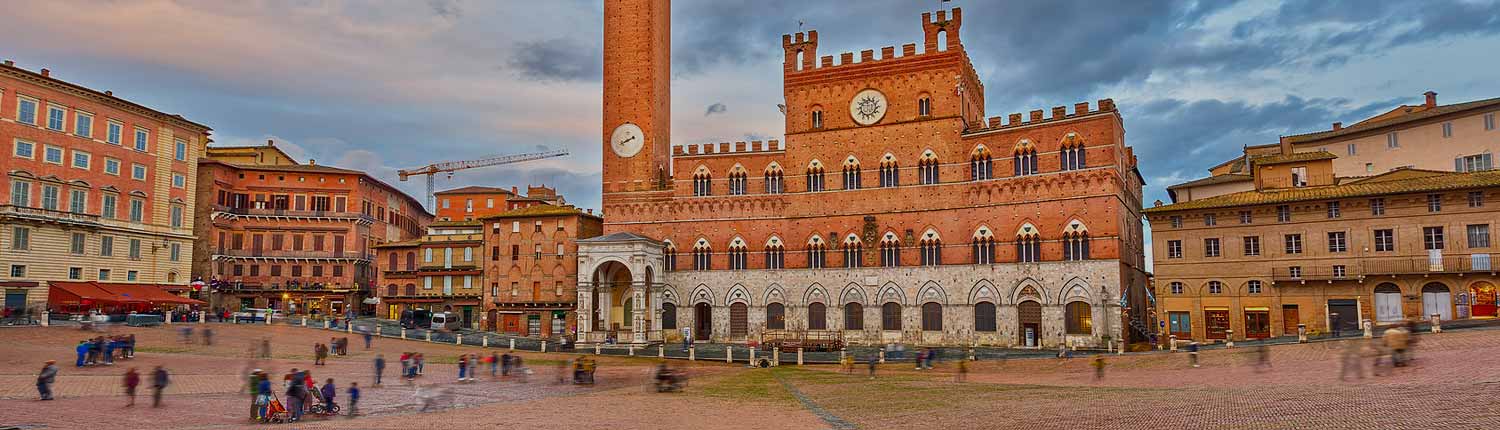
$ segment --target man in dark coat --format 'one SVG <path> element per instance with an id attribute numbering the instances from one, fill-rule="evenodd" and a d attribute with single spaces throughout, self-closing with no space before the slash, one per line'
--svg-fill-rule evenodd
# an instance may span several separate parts
<path id="1" fill-rule="evenodd" d="M 162 394 L 169 382 L 169 376 L 167 371 L 161 366 L 156 366 L 152 376 L 153 402 L 153 407 L 160 407 Z"/>

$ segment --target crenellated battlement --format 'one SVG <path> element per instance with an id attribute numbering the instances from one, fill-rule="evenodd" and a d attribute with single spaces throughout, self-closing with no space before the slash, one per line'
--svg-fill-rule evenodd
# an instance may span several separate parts
<path id="1" fill-rule="evenodd" d="M 1044 116 L 1044 111 L 1039 109 L 1030 111 L 1026 117 L 1019 113 L 1012 113 L 1005 117 L 996 116 L 989 118 L 983 128 L 971 129 L 965 133 L 982 132 L 1038 124 L 1079 117 L 1087 115 L 1115 111 L 1116 107 L 1112 99 L 1101 99 L 1096 102 L 1096 108 L 1091 110 L 1088 102 L 1075 103 L 1071 115 L 1066 106 L 1056 106 L 1051 109 L 1051 116 Z"/>
<path id="2" fill-rule="evenodd" d="M 818 34 L 816 30 L 783 35 L 784 63 L 784 73 L 788 75 L 818 71 L 823 71 L 829 68 L 888 61 L 961 50 L 962 46 L 959 35 L 962 19 L 962 12 L 960 8 L 953 8 L 951 19 L 947 11 L 937 11 L 935 19 L 930 12 L 922 14 L 923 42 L 924 51 L 919 54 L 915 43 L 904 44 L 898 56 L 894 46 L 881 47 L 878 57 L 875 50 L 864 50 L 859 52 L 856 62 L 855 52 L 841 52 L 836 60 L 834 55 L 817 56 Z M 944 35 L 947 39 L 940 43 L 940 35 Z"/>
<path id="3" fill-rule="evenodd" d="M 705 143 L 674 145 L 673 150 L 673 157 L 713 156 L 727 154 L 744 154 L 757 153 L 780 152 L 786 150 L 780 140 L 770 140 L 764 141 L 757 140 L 748 142 L 743 141 L 731 142 Z"/>

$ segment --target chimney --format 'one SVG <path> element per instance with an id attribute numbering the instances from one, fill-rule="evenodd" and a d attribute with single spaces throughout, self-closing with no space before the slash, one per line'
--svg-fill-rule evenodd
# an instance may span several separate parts
<path id="1" fill-rule="evenodd" d="M 1337 131 L 1342 129 L 1342 122 L 1333 122 L 1332 125 L 1332 130 Z"/>
<path id="2" fill-rule="evenodd" d="M 591 215 L 593 214 L 593 209 L 591 208 L 589 209 L 587 209 L 588 214 Z"/>
<path id="3" fill-rule="evenodd" d="M 519 195 L 518 193 L 518 189 L 516 186 L 512 186 L 511 193 L 511 194 L 515 195 Z"/>
<path id="4" fill-rule="evenodd" d="M 267 139 L 267 146 L 274 146 L 274 140 L 272 139 Z"/>
<path id="5" fill-rule="evenodd" d="M 6 67 L 13 67 L 14 65 L 14 61 L 12 60 L 6 60 L 5 59 L 4 64 Z"/>
<path id="6" fill-rule="evenodd" d="M 40 69 L 40 74 L 44 77 L 50 77 L 50 70 L 45 68 L 41 68 L 43 69 Z"/>
<path id="7" fill-rule="evenodd" d="M 1436 100 L 1437 93 L 1432 91 L 1428 91 L 1424 93 L 1425 99 L 1425 106 L 1430 108 L 1436 106 Z M 45 74 L 45 68 L 44 70 L 44 76 Z"/>
<path id="8" fill-rule="evenodd" d="M 108 96 L 113 96 L 113 95 L 112 91 L 108 90 L 106 90 L 105 93 Z"/>
<path id="9" fill-rule="evenodd" d="M 314 159 L 309 159 L 308 162 L 309 165 L 316 166 L 316 160 Z"/>

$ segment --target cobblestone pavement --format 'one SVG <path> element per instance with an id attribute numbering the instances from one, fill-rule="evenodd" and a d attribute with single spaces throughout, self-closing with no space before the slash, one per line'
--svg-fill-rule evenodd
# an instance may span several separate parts
<path id="1" fill-rule="evenodd" d="M 647 390 L 652 359 L 600 357 L 599 385 L 587 387 L 555 383 L 559 364 L 572 355 L 522 353 L 534 373 L 525 382 L 515 378 L 456 384 L 455 355 L 461 352 L 490 353 L 479 348 L 377 338 L 373 350 L 364 351 L 360 337 L 351 335 L 351 355 L 331 358 L 326 366 L 312 367 L 316 379 L 335 378 L 342 396 L 349 380 L 365 386 L 361 418 L 313 419 L 287 428 L 413 428 L 434 423 L 539 428 L 828 428 L 831 421 L 863 428 L 1095 428 L 1107 425 L 1126 427 L 1309 428 L 1496 428 L 1500 416 L 1500 330 L 1475 330 L 1419 336 L 1416 365 L 1382 376 L 1371 376 L 1367 357 L 1364 378 L 1341 383 L 1338 376 L 1346 341 L 1269 347 L 1272 367 L 1256 368 L 1254 348 L 1202 352 L 1201 368 L 1188 367 L 1186 352 L 1106 356 L 1106 378 L 1095 381 L 1089 355 L 1066 360 L 1032 359 L 974 363 L 964 383 L 955 382 L 955 364 L 944 362 L 935 370 L 917 371 L 908 363 L 886 363 L 871 381 L 861 364 L 848 376 L 834 366 L 756 370 L 710 362 L 684 363 L 694 378 L 685 393 L 659 394 Z M 112 366 L 73 368 L 73 343 L 92 334 L 73 328 L 0 328 L 0 426 L 147 428 L 235 428 L 268 427 L 248 422 L 249 404 L 238 375 L 254 365 L 278 376 L 293 367 L 310 368 L 313 342 L 327 342 L 332 332 L 292 327 L 209 324 L 216 331 L 214 346 L 180 343 L 174 327 L 116 329 L 139 336 L 139 357 Z M 426 353 L 428 368 L 417 384 L 449 388 L 454 398 L 422 413 L 413 389 L 390 377 L 399 371 L 398 354 L 405 349 Z M 174 374 L 162 409 L 149 408 L 149 390 L 142 389 L 135 408 L 126 408 L 119 377 L 129 366 L 145 373 L 160 363 Z M 62 371 L 55 388 L 59 401 L 35 401 L 34 375 L 46 359 L 56 359 Z M 266 335 L 273 340 L 274 359 L 248 362 L 245 349 Z M 380 352 L 388 358 L 386 387 L 370 387 L 373 356 Z"/>

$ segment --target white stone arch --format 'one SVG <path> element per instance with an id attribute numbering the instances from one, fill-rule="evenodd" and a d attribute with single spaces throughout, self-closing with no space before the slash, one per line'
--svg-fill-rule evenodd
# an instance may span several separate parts
<path id="1" fill-rule="evenodd" d="M 848 233 L 842 242 L 843 245 L 853 245 L 851 244 L 863 245 L 862 239 L 855 233 Z"/>
<path id="2" fill-rule="evenodd" d="M 941 242 L 941 237 L 937 230 L 929 227 L 923 233 L 918 239 L 919 242 L 937 241 Z"/>
<path id="3" fill-rule="evenodd" d="M 676 247 L 674 242 L 670 239 L 663 239 L 663 250 L 671 252 L 675 252 L 677 248 Z"/>
<path id="4" fill-rule="evenodd" d="M 839 305 L 842 307 L 845 304 L 852 302 L 858 303 L 865 307 L 869 307 L 869 301 L 866 297 L 863 288 L 855 283 L 850 283 L 841 292 Z"/>
<path id="5" fill-rule="evenodd" d="M 667 284 L 661 284 L 655 288 L 660 289 L 662 303 L 670 303 L 674 305 L 679 305 L 679 294 L 674 286 Z"/>
<path id="6" fill-rule="evenodd" d="M 738 173 L 742 174 L 747 173 L 747 169 L 740 164 L 741 163 L 736 163 L 730 168 L 729 173 L 731 175 Z"/>
<path id="7" fill-rule="evenodd" d="M 924 161 L 937 161 L 938 158 L 935 152 L 931 149 L 926 149 L 920 156 L 919 160 Z"/>
<path id="8" fill-rule="evenodd" d="M 696 305 L 701 303 L 705 303 L 711 306 L 716 306 L 717 301 L 711 288 L 704 284 L 700 284 L 694 289 L 690 299 L 691 305 Z"/>
<path id="9" fill-rule="evenodd" d="M 731 250 L 748 249 L 747 243 L 741 236 L 735 235 L 730 241 L 727 249 Z"/>
<path id="10" fill-rule="evenodd" d="M 1074 301 L 1082 301 L 1088 303 L 1092 306 L 1096 303 L 1095 295 L 1086 281 L 1081 278 L 1075 277 L 1064 284 L 1065 286 L 1057 292 L 1057 303 L 1064 304 Z"/>
<path id="11" fill-rule="evenodd" d="M 1040 230 L 1035 225 L 1028 221 L 1029 222 L 1023 222 L 1021 226 L 1019 226 L 1016 232 L 1016 237 L 1023 237 L 1040 236 Z"/>
<path id="12" fill-rule="evenodd" d="M 876 306 L 880 306 L 885 303 L 893 301 L 904 306 L 910 306 L 910 302 L 908 301 L 904 291 L 901 287 L 893 282 L 888 282 L 881 287 L 880 291 L 877 295 Z"/>
<path id="13" fill-rule="evenodd" d="M 1073 218 L 1066 224 L 1065 224 L 1063 233 L 1066 235 L 1069 234 L 1075 234 L 1079 233 L 1086 234 L 1088 233 L 1088 229 L 1085 223 L 1077 218 Z"/>
<path id="14" fill-rule="evenodd" d="M 885 166 L 893 165 L 897 165 L 898 161 L 896 157 L 891 153 L 887 151 L 880 159 L 880 166 L 884 167 Z"/>
<path id="15" fill-rule="evenodd" d="M 860 169 L 860 162 L 857 157 L 850 153 L 842 163 L 842 168 L 846 169 L 851 168 Z"/>
<path id="16" fill-rule="evenodd" d="M 763 302 L 764 305 L 768 305 L 772 303 L 779 303 L 786 305 L 787 303 L 784 290 L 779 284 L 774 283 L 767 287 L 764 297 Z"/>
<path id="17" fill-rule="evenodd" d="M 1010 294 L 1012 304 L 1017 304 L 1029 299 L 1037 301 L 1044 305 L 1051 304 L 1045 289 L 1040 282 L 1032 278 L 1028 277 L 1020 280 L 1014 285 Z"/>
<path id="18" fill-rule="evenodd" d="M 707 239 L 701 237 L 694 243 L 693 250 L 707 249 L 711 250 L 712 249 L 711 245 Z"/>
<path id="19" fill-rule="evenodd" d="M 777 235 L 773 234 L 767 240 L 765 244 L 765 249 L 770 249 L 779 247 L 785 250 L 785 243 Z"/>
<path id="20" fill-rule="evenodd" d="M 912 306 L 919 306 L 928 302 L 936 302 L 942 305 L 948 305 L 949 303 L 947 294 L 943 287 L 937 281 L 927 281 L 919 291 L 917 299 Z"/>
<path id="21" fill-rule="evenodd" d="M 984 301 L 988 301 L 997 305 L 1001 304 L 999 289 L 993 283 L 988 280 L 980 280 L 972 287 L 968 297 L 968 303 L 972 305 Z"/>
<path id="22" fill-rule="evenodd" d="M 1035 150 L 1035 146 L 1029 139 L 1021 138 L 1016 143 L 1014 149 L 1017 152 L 1030 149 L 1031 150 Z"/>
<path id="23" fill-rule="evenodd" d="M 983 158 L 987 156 L 991 156 L 991 151 L 983 144 L 977 144 L 972 151 L 971 149 L 971 159 L 976 159 Z"/>
<path id="24" fill-rule="evenodd" d="M 1085 143 L 1081 135 L 1074 131 L 1069 131 L 1059 139 L 1059 148 L 1068 148 L 1074 145 L 1081 147 Z"/>
<path id="25" fill-rule="evenodd" d="M 981 223 L 976 229 L 971 239 L 979 240 L 980 239 L 994 238 L 995 237 L 993 229 Z"/>
<path id="26" fill-rule="evenodd" d="M 699 165 L 694 171 L 692 176 L 696 178 L 699 177 L 712 177 L 712 172 L 707 166 L 703 165 Z"/>
<path id="27" fill-rule="evenodd" d="M 764 171 L 765 173 L 769 173 L 784 172 L 784 170 L 780 164 L 776 161 L 772 161 L 772 162 L 768 164 Z"/>
<path id="28" fill-rule="evenodd" d="M 825 306 L 829 306 L 828 300 L 828 296 L 824 287 L 820 284 L 815 282 L 806 289 L 802 305 L 807 306 L 813 303 L 824 303 Z"/>
<path id="29" fill-rule="evenodd" d="M 809 162 L 807 170 L 810 172 L 822 172 L 826 170 L 824 165 L 819 159 L 814 159 Z"/>
<path id="30" fill-rule="evenodd" d="M 827 243 L 819 234 L 813 233 L 809 238 L 807 244 L 810 247 L 818 246 L 821 245 L 826 247 Z"/>
<path id="31" fill-rule="evenodd" d="M 749 306 L 754 306 L 753 297 L 748 288 L 741 284 L 735 284 L 726 294 L 724 302 L 725 307 L 737 303 L 743 303 Z"/>
<path id="32" fill-rule="evenodd" d="M 886 244 L 894 244 L 899 246 L 901 243 L 900 238 L 895 232 L 887 230 L 881 237 L 879 243 L 883 245 Z"/>

